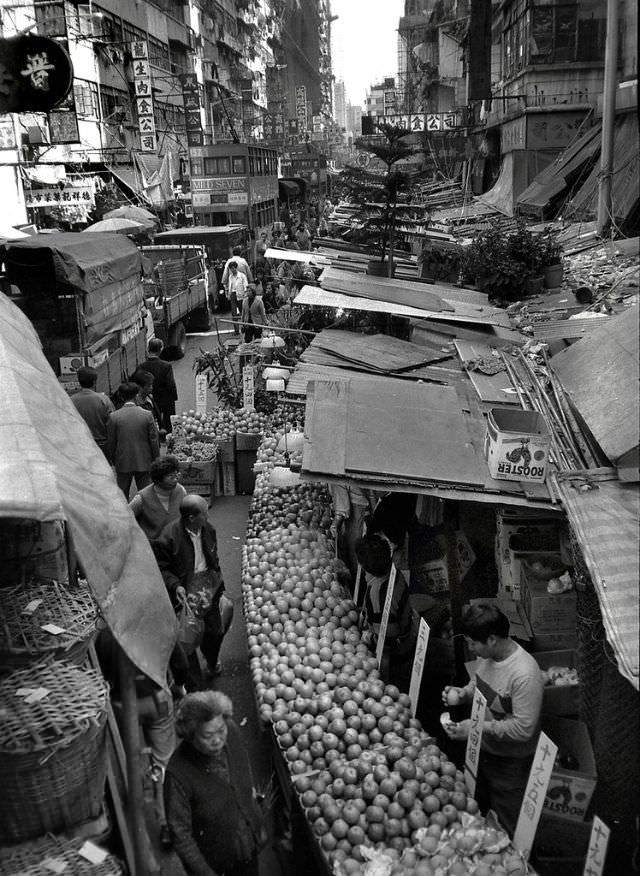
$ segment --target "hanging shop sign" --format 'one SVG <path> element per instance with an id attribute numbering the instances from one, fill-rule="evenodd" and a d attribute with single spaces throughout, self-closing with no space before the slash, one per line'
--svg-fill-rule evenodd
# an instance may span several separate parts
<path id="1" fill-rule="evenodd" d="M 308 131 L 307 114 L 308 112 L 307 107 L 306 86 L 296 86 L 295 91 L 295 100 L 296 116 L 298 123 L 298 134 L 304 134 Z"/>
<path id="2" fill-rule="evenodd" d="M 198 81 L 195 73 L 179 74 L 179 80 L 181 84 L 183 104 L 187 137 L 187 144 L 189 148 L 204 146 L 204 138 L 202 124 L 200 98 Z"/>
<path id="3" fill-rule="evenodd" d="M 50 144 L 75 143 L 80 142 L 79 131 L 74 92 L 72 87 L 63 101 L 48 113 L 49 139 Z M 68 53 L 67 26 L 64 3 L 51 0 L 34 0 L 34 9 L 37 25 L 37 31 L 39 35 L 55 38 Z"/>
<path id="4" fill-rule="evenodd" d="M 0 114 L 12 112 L 47 112 L 60 104 L 70 91 L 73 79 L 73 67 L 69 56 L 63 44 L 51 38 L 30 34 L 0 39 L 0 56 L 2 67 L 2 86 L 0 90 Z"/>
<path id="5" fill-rule="evenodd" d="M 24 188 L 25 207 L 34 208 L 49 208 L 63 206 L 77 206 L 82 205 L 88 208 L 94 207 L 94 191 L 92 181 L 78 183 L 68 183 L 63 186 L 47 186 L 36 189 Z"/>
<path id="6" fill-rule="evenodd" d="M 5 117 L 0 117 L 0 150 L 15 149 L 17 145 L 13 119 L 10 115 Z"/>
<path id="7" fill-rule="evenodd" d="M 141 152 L 157 152 L 157 144 L 154 114 L 154 105 L 152 92 L 148 50 L 148 44 L 146 40 L 137 40 L 130 43 L 134 81 L 134 89 L 136 97 L 136 104 L 141 147 Z"/>
<path id="8" fill-rule="evenodd" d="M 461 112 L 442 113 L 386 114 L 382 116 L 372 116 L 374 125 L 382 123 L 406 128 L 412 131 L 424 131 L 435 132 L 456 130 L 463 127 L 463 117 Z"/>

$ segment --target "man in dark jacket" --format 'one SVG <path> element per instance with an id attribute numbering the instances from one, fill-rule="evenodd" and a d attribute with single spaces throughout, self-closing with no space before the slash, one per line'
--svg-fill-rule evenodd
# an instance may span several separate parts
<path id="1" fill-rule="evenodd" d="M 153 399 L 160 416 L 160 429 L 166 433 L 172 432 L 171 415 L 175 414 L 175 405 L 178 395 L 172 367 L 170 363 L 165 361 L 160 358 L 164 346 L 162 340 L 153 337 L 148 344 L 148 358 L 139 366 L 138 370 L 147 372 L 153 375 L 154 379 L 153 386 Z"/>
<path id="2" fill-rule="evenodd" d="M 200 648 L 211 675 L 219 674 L 221 667 L 218 657 L 226 630 L 221 617 L 220 600 L 225 588 L 218 557 L 216 531 L 207 519 L 207 502 L 202 497 L 190 494 L 184 497 L 180 506 L 180 518 L 166 525 L 158 538 L 152 544 L 160 570 L 175 608 L 178 609 L 187 601 L 204 622 L 204 633 Z M 197 658 L 194 652 L 190 659 L 191 679 L 198 674 Z"/>
<path id="3" fill-rule="evenodd" d="M 95 369 L 88 367 L 80 367 L 77 372 L 77 376 L 81 389 L 71 396 L 71 400 L 80 414 L 87 424 L 96 442 L 107 458 L 107 424 L 111 414 L 114 410 L 114 406 L 110 399 L 103 393 L 99 393 L 95 391 L 98 375 Z"/>
<path id="4" fill-rule="evenodd" d="M 152 462 L 160 453 L 158 432 L 153 415 L 136 404 L 139 386 L 135 383 L 124 383 L 119 388 L 119 393 L 124 403 L 123 407 L 111 414 L 107 426 L 107 449 L 109 457 L 115 465 L 117 482 L 128 500 L 132 480 L 134 477 L 138 491 L 151 483 L 150 468 Z"/>

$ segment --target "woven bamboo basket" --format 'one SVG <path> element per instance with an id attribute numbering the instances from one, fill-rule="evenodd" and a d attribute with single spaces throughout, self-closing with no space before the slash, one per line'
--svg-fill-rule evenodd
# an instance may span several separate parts
<path id="1" fill-rule="evenodd" d="M 102 807 L 106 769 L 106 730 L 108 686 L 98 671 L 79 667 L 63 661 L 47 660 L 28 668 L 14 671 L 0 680 L 0 806 L 0 844 L 22 842 L 49 832 L 56 833 L 98 817 Z"/>
<path id="2" fill-rule="evenodd" d="M 67 839 L 50 835 L 27 843 L 0 850 L 0 872 L 5 876 L 50 876 L 56 872 L 64 872 L 64 876 L 121 876 L 124 872 L 122 864 L 110 853 L 101 864 L 92 864 L 78 853 L 86 840 L 80 839 Z M 61 868 L 63 864 L 67 866 L 62 869 L 54 869 L 57 864 Z"/>
<path id="3" fill-rule="evenodd" d="M 0 671 L 24 667 L 42 658 L 51 657 L 79 664 L 84 658 L 95 633 L 97 617 L 96 606 L 85 582 L 73 588 L 52 580 L 34 579 L 25 585 L 0 589 Z M 61 632 L 55 633 L 42 628 L 52 623 Z"/>

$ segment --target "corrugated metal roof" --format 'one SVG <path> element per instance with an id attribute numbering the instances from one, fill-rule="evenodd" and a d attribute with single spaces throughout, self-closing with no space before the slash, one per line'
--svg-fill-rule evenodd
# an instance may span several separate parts
<path id="1" fill-rule="evenodd" d="M 637 485 L 623 484 L 618 480 L 615 470 L 599 469 L 591 471 L 559 473 L 554 475 L 557 488 L 582 549 L 584 558 L 599 599 L 607 639 L 614 651 L 620 673 L 639 689 L 639 613 L 640 495 Z"/>
<path id="2" fill-rule="evenodd" d="M 632 307 L 602 325 L 598 324 L 590 334 L 554 356 L 551 361 L 551 365 L 577 410 L 609 459 L 613 462 L 640 445 L 640 407 L 638 398 L 639 370 L 639 336 L 637 307 Z"/>

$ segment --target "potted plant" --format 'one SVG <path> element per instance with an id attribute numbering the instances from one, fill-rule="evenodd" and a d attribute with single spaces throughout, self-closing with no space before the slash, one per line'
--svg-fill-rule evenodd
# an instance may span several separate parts
<path id="1" fill-rule="evenodd" d="M 380 136 L 369 138 L 358 138 L 354 143 L 363 157 L 361 164 L 349 165 L 341 173 L 337 184 L 340 195 L 360 208 L 355 218 L 360 231 L 360 239 L 378 253 L 378 259 L 370 260 L 368 273 L 380 276 L 394 276 L 394 253 L 399 247 L 401 235 L 398 225 L 413 221 L 417 212 L 424 213 L 421 208 L 412 207 L 409 202 L 415 174 L 407 171 L 400 163 L 414 153 L 414 148 L 405 141 L 412 134 L 408 128 L 382 123 L 376 126 Z M 376 155 L 380 169 L 369 169 L 366 153 Z"/>
<path id="2" fill-rule="evenodd" d="M 470 245 L 465 248 L 462 257 L 461 270 L 464 282 L 475 285 L 479 290 L 487 293 L 490 300 L 498 300 L 515 301 L 522 295 L 526 275 L 520 262 L 515 259 L 510 251 L 508 237 L 498 224 L 494 224 L 476 236 Z"/>
<path id="3" fill-rule="evenodd" d="M 556 236 L 552 231 L 547 231 L 542 235 L 543 255 L 543 268 L 544 286 L 548 289 L 559 287 L 562 282 L 563 275 L 562 252 L 562 246 L 558 241 Z"/>

